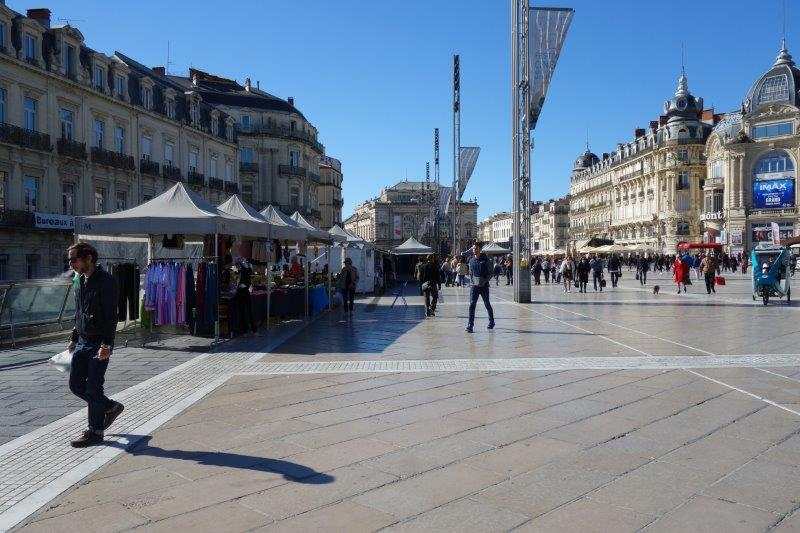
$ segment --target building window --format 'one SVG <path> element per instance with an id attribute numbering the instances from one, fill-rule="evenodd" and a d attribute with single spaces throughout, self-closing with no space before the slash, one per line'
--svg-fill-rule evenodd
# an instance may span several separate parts
<path id="1" fill-rule="evenodd" d="M 290 158 L 290 165 L 292 166 L 299 167 L 300 165 L 300 152 L 295 150 L 290 150 L 289 154 Z"/>
<path id="2" fill-rule="evenodd" d="M 0 211 L 4 210 L 7 206 L 6 203 L 7 189 L 8 185 L 6 172 L 0 171 Z"/>
<path id="3" fill-rule="evenodd" d="M 685 190 L 689 188 L 689 174 L 686 170 L 678 173 L 677 180 L 677 190 Z"/>
<path id="4" fill-rule="evenodd" d="M 141 139 L 141 145 L 140 149 L 141 153 L 141 158 L 144 160 L 150 160 L 152 156 L 152 138 L 148 136 L 143 135 Z"/>
<path id="5" fill-rule="evenodd" d="M 0 123 L 6 123 L 6 110 L 7 92 L 5 88 L 0 88 Z"/>
<path id="6" fill-rule="evenodd" d="M 104 135 L 105 125 L 104 121 L 95 118 L 93 128 L 93 145 L 97 148 L 103 149 L 104 145 Z"/>
<path id="7" fill-rule="evenodd" d="M 40 255 L 36 254 L 26 254 L 26 275 L 27 279 L 35 279 L 39 277 L 40 261 Z"/>
<path id="8" fill-rule="evenodd" d="M 725 175 L 724 168 L 724 161 L 714 161 L 712 164 L 712 178 L 718 179 L 722 179 Z"/>
<path id="9" fill-rule="evenodd" d="M 690 234 L 689 225 L 687 222 L 678 222 L 676 225 L 676 234 L 681 236 L 685 236 Z"/>
<path id="10" fill-rule="evenodd" d="M 678 151 L 678 160 L 682 162 L 688 162 L 689 158 L 687 149 L 682 149 Z"/>
<path id="11" fill-rule="evenodd" d="M 28 32 L 24 34 L 23 42 L 24 56 L 26 60 L 31 61 L 36 60 L 36 38 Z"/>
<path id="12" fill-rule="evenodd" d="M 296 187 L 292 187 L 290 190 L 290 207 L 296 210 L 300 208 L 300 190 Z"/>
<path id="13" fill-rule="evenodd" d="M 61 131 L 61 138 L 68 140 L 73 140 L 74 122 L 74 113 L 70 110 L 62 108 L 59 113 L 60 117 Z"/>
<path id="14" fill-rule="evenodd" d="M 125 88 L 126 84 L 125 81 L 125 77 L 121 75 L 115 75 L 115 93 L 118 98 L 124 99 L 125 95 Z"/>
<path id="15" fill-rule="evenodd" d="M 241 118 L 241 126 L 243 131 L 250 131 L 251 127 L 251 116 L 249 115 L 242 115 Z"/>
<path id="16" fill-rule="evenodd" d="M 174 98 L 170 98 L 166 100 L 166 111 L 167 117 L 171 119 L 175 119 L 176 115 L 176 107 Z"/>
<path id="17" fill-rule="evenodd" d="M 676 195 L 676 210 L 679 212 L 685 212 L 689 210 L 690 199 L 688 193 L 681 193 Z"/>
<path id="18" fill-rule="evenodd" d="M 37 211 L 38 205 L 38 179 L 30 176 L 26 176 L 23 181 L 23 193 L 24 211 L 33 212 Z"/>
<path id="19" fill-rule="evenodd" d="M 67 44 L 66 49 L 65 73 L 68 77 L 73 78 L 76 76 L 76 50 L 74 46 Z"/>
<path id="20" fill-rule="evenodd" d="M 103 214 L 105 211 L 105 203 L 106 193 L 105 189 L 101 187 L 97 187 L 94 194 L 95 206 L 95 214 Z"/>
<path id="21" fill-rule="evenodd" d="M 62 214 L 67 215 L 74 215 L 75 184 L 69 182 L 62 182 Z"/>
<path id="22" fill-rule="evenodd" d="M 164 147 L 164 163 L 170 166 L 174 166 L 174 142 L 166 141 Z"/>
<path id="23" fill-rule="evenodd" d="M 724 192 L 721 190 L 714 190 L 712 200 L 712 212 L 720 212 L 723 210 Z"/>
<path id="24" fill-rule="evenodd" d="M 229 182 L 230 182 L 234 181 L 233 174 L 233 163 L 229 161 L 226 161 L 225 168 L 225 180 Z"/>
<path id="25" fill-rule="evenodd" d="M 191 148 L 189 152 L 188 161 L 189 172 L 197 172 L 198 167 L 199 155 L 199 151 L 195 148 Z"/>
<path id="26" fill-rule="evenodd" d="M 145 86 L 141 86 L 141 98 L 143 107 L 148 110 L 152 109 L 153 105 L 153 92 L 151 87 Z"/>
<path id="27" fill-rule="evenodd" d="M 770 179 L 770 176 L 763 176 L 763 174 L 768 174 L 784 172 L 789 172 L 794 170 L 794 166 L 792 161 L 788 154 L 782 151 L 776 151 L 762 157 L 756 164 L 753 172 L 755 180 Z"/>
<path id="28" fill-rule="evenodd" d="M 209 158 L 208 169 L 208 176 L 211 178 L 217 178 L 217 171 L 218 157 L 216 153 L 211 153 Z"/>
<path id="29" fill-rule="evenodd" d="M 248 147 L 241 147 L 240 150 L 240 160 L 244 163 L 253 163 L 254 157 L 254 153 L 252 148 Z"/>
<path id="30" fill-rule="evenodd" d="M 291 121 L 290 126 L 290 131 L 294 132 L 296 129 L 296 123 L 295 121 Z"/>
<path id="31" fill-rule="evenodd" d="M 242 184 L 242 198 L 245 203 L 253 205 L 253 188 L 252 184 Z"/>
<path id="32" fill-rule="evenodd" d="M 211 131 L 212 135 L 221 135 L 221 131 L 219 127 L 219 122 L 217 118 L 213 118 L 211 122 Z"/>
<path id="33" fill-rule="evenodd" d="M 123 127 L 117 126 L 115 129 L 115 148 L 118 153 L 123 154 L 125 153 L 125 131 Z"/>
<path id="34" fill-rule="evenodd" d="M 94 88 L 102 92 L 104 87 L 103 79 L 104 77 L 104 70 L 101 66 L 95 65 L 93 69 L 93 73 L 92 84 Z"/>
<path id="35" fill-rule="evenodd" d="M 778 101 L 784 101 L 789 99 L 789 87 L 787 75 L 783 74 L 781 75 L 773 76 L 766 78 L 762 86 L 759 96 L 759 104 Z"/>
<path id="36" fill-rule="evenodd" d="M 9 256 L 6 254 L 0 254 L 0 280 L 4 281 L 8 279 L 8 262 Z"/>
<path id="37" fill-rule="evenodd" d="M 116 191 L 116 210 L 119 211 L 125 210 L 127 207 L 127 191 Z"/>
<path id="38" fill-rule="evenodd" d="M 793 133 L 792 122 L 783 122 L 778 123 L 756 126 L 752 128 L 752 139 L 760 139 L 777 137 L 781 136 L 790 135 Z"/>
<path id="39" fill-rule="evenodd" d="M 26 97 L 24 99 L 24 128 L 31 131 L 36 131 L 37 127 L 37 113 L 38 101 L 32 98 Z"/>
<path id="40" fill-rule="evenodd" d="M 0 21 L 0 49 L 5 49 L 6 45 L 6 23 L 2 21 Z"/>

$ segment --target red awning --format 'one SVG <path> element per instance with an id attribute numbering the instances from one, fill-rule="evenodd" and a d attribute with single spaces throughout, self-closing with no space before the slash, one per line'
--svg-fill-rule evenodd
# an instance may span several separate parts
<path id="1" fill-rule="evenodd" d="M 722 244 L 716 243 L 691 243 L 683 241 L 677 244 L 677 249 L 683 251 L 693 249 L 707 249 L 722 250 Z"/>

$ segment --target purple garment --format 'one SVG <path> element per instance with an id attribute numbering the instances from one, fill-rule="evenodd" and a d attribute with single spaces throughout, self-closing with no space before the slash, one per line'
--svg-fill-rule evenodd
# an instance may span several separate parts
<path id="1" fill-rule="evenodd" d="M 178 269 L 177 280 L 176 303 L 176 309 L 177 315 L 176 323 L 182 325 L 186 325 L 186 310 L 185 306 L 186 298 L 186 269 L 185 265 L 180 265 Z"/>

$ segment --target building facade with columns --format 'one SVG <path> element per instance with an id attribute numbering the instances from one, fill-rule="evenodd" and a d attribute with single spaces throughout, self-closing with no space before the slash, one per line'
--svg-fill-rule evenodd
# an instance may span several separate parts
<path id="1" fill-rule="evenodd" d="M 449 202 L 451 187 L 440 186 L 424 181 L 401 181 L 393 186 L 383 189 L 379 197 L 367 201 L 357 206 L 354 213 L 344 221 L 345 229 L 374 244 L 379 248 L 388 250 L 393 248 L 412 236 L 424 243 L 430 245 L 434 242 L 434 226 L 431 222 L 431 202 L 438 202 L 442 213 Z M 458 206 L 460 235 L 461 242 L 469 242 L 477 239 L 477 213 L 478 205 L 476 201 L 460 201 Z M 439 243 L 449 243 L 452 237 L 450 217 L 444 216 L 439 223 Z"/>
<path id="2" fill-rule="evenodd" d="M 191 68 L 187 76 L 170 76 L 171 80 L 183 86 L 186 91 L 194 91 L 204 99 L 235 119 L 238 136 L 242 200 L 260 209 L 272 204 L 288 215 L 298 211 L 313 225 L 320 227 L 322 223 L 318 189 L 321 184 L 320 166 L 325 148 L 319 141 L 317 129 L 295 106 L 294 98 L 283 99 L 262 90 L 248 78 L 243 85 L 233 80 Z"/>
<path id="3" fill-rule="evenodd" d="M 531 214 L 531 237 L 533 241 L 533 254 L 566 249 L 568 243 L 570 222 L 569 216 L 570 198 L 567 196 L 542 202 L 536 202 L 532 205 Z"/>
<path id="4" fill-rule="evenodd" d="M 778 223 L 781 238 L 800 234 L 800 217 L 798 213 L 797 169 L 800 157 L 800 72 L 784 44 L 772 66 L 755 81 L 743 100 L 740 110 L 726 114 L 713 130 L 706 147 L 708 178 L 705 183 L 704 194 L 703 225 L 707 238 L 721 242 L 732 253 L 746 252 L 761 241 L 771 241 L 771 223 Z"/>
<path id="5" fill-rule="evenodd" d="M 690 93 L 686 74 L 681 72 L 674 96 L 665 102 L 662 114 L 645 129 L 636 129 L 632 141 L 619 144 L 614 152 L 597 156 L 587 149 L 575 162 L 570 185 L 570 242 L 573 247 L 592 237 L 612 238 L 617 242 L 661 252 L 672 252 L 679 241 L 700 241 L 702 237 L 701 215 L 706 174 L 705 143 L 719 117 L 710 110 L 703 110 L 703 100 Z"/>
<path id="6" fill-rule="evenodd" d="M 20 279 L 52 276 L 65 270 L 65 247 L 72 242 L 73 216 L 119 211 L 149 199 L 181 180 L 215 204 L 238 189 L 238 153 L 233 118 L 198 94 L 173 82 L 162 71 L 145 67 L 119 52 L 107 56 L 88 47 L 81 32 L 71 25 L 52 26 L 48 9 L 29 10 L 25 16 L 0 2 L 0 191 L 0 279 Z"/>
<path id="7" fill-rule="evenodd" d="M 342 224 L 342 209 L 343 205 L 342 188 L 343 178 L 341 161 L 335 158 L 327 156 L 322 156 L 320 163 L 320 171 L 321 181 L 317 188 L 318 194 L 319 207 L 321 214 L 321 228 L 328 230 L 334 226 Z"/>

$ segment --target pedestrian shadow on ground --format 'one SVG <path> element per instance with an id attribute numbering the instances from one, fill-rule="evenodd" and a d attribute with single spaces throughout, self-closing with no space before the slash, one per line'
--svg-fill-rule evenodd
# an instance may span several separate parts
<path id="1" fill-rule="evenodd" d="M 225 452 L 192 451 L 176 449 L 170 450 L 148 444 L 153 437 L 149 435 L 121 434 L 110 435 L 126 439 L 127 445 L 121 442 L 107 441 L 107 445 L 112 447 L 123 448 L 128 455 L 137 456 L 144 456 L 191 461 L 201 465 L 226 467 L 280 474 L 288 481 L 305 484 L 328 484 L 334 481 L 335 477 L 328 474 L 319 472 L 310 467 L 284 460 Z"/>

